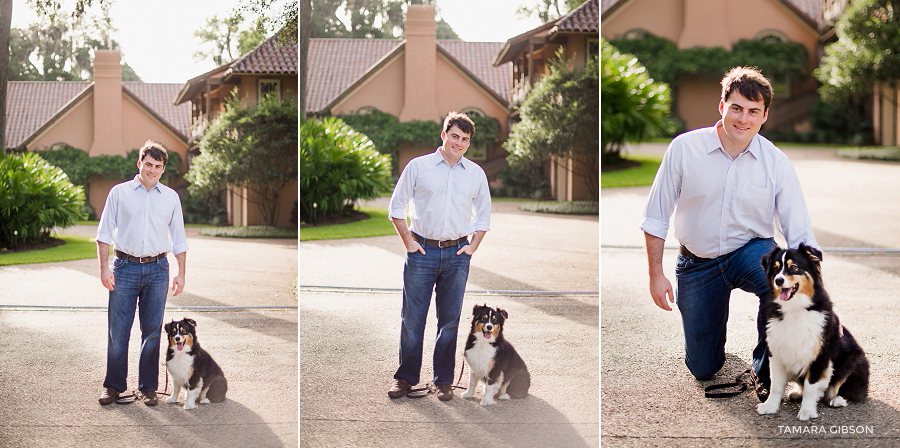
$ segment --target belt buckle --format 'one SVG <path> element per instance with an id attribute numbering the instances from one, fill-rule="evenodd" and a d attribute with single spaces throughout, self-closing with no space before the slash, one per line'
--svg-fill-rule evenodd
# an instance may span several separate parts
<path id="1" fill-rule="evenodd" d="M 149 263 L 153 261 L 155 261 L 151 259 L 154 257 L 140 257 L 139 259 L 139 263 L 144 264 Z"/>

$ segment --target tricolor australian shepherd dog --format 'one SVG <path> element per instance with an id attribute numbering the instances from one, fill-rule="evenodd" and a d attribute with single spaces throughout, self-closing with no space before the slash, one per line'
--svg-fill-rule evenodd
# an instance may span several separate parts
<path id="1" fill-rule="evenodd" d="M 174 387 L 173 392 L 166 402 L 170 404 L 176 403 L 182 388 L 186 388 L 186 398 L 183 408 L 187 410 L 195 408 L 197 399 L 203 404 L 224 402 L 227 389 L 227 383 L 222 370 L 209 354 L 201 348 L 196 335 L 196 322 L 188 317 L 180 321 L 172 321 L 164 326 L 169 342 L 166 358 L 166 368 L 171 376 Z"/>
<path id="2" fill-rule="evenodd" d="M 508 316 L 507 312 L 499 308 L 491 308 L 485 305 L 476 305 L 473 310 L 473 316 L 470 333 L 465 346 L 465 358 L 470 370 L 470 378 L 467 390 L 462 394 L 462 398 L 472 398 L 479 383 L 485 382 L 485 389 L 480 404 L 484 406 L 494 404 L 493 397 L 499 392 L 499 399 L 523 398 L 527 396 L 531 379 L 525 363 L 509 342 L 503 337 L 503 326 Z"/>
<path id="3" fill-rule="evenodd" d="M 831 407 L 847 406 L 847 400 L 862 401 L 867 397 L 869 373 L 869 364 L 864 352 L 847 329 L 843 327 L 832 309 L 832 304 L 822 282 L 820 265 L 823 255 L 816 249 L 802 244 L 795 250 L 776 248 L 761 260 L 773 293 L 763 304 L 763 315 L 767 323 L 766 336 L 770 359 L 771 390 L 767 400 L 757 405 L 758 414 L 775 414 L 778 410 L 788 382 L 796 382 L 790 393 L 791 398 L 802 398 L 798 418 L 803 421 L 818 417 L 817 404 L 822 397 Z"/>

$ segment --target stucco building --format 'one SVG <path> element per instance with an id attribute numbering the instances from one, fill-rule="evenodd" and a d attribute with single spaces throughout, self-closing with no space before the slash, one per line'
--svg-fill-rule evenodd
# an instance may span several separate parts
<path id="1" fill-rule="evenodd" d="M 818 84 L 812 72 L 818 66 L 830 28 L 823 14 L 823 2 L 819 0 L 746 0 L 738 3 L 716 0 L 602 0 L 601 31 L 602 38 L 609 40 L 647 33 L 673 41 L 679 50 L 695 47 L 720 47 L 730 50 L 735 43 L 742 39 L 764 39 L 797 42 L 807 49 L 807 59 L 801 75 L 785 79 L 772 79 L 776 92 L 764 129 L 782 129 L 807 130 L 806 116 L 816 100 Z M 680 117 L 688 130 L 711 125 L 720 118 L 717 107 L 721 89 L 719 83 L 719 79 L 688 77 L 678 86 L 674 86 L 677 97 L 677 109 L 672 112 Z"/>
<path id="2" fill-rule="evenodd" d="M 140 148 L 148 138 L 159 142 L 169 151 L 179 154 L 182 166 L 177 168 L 183 173 L 187 170 L 188 135 L 190 111 L 189 107 L 172 105 L 172 100 L 181 84 L 161 83 L 122 82 L 119 50 L 96 50 L 94 59 L 93 82 L 12 81 L 8 82 L 6 147 L 30 151 L 47 149 L 60 142 L 85 151 L 91 156 L 104 155 L 125 155 L 132 150 Z M 110 187 L 126 179 L 95 179 L 90 184 L 88 202 L 99 216 L 102 212 Z M 183 191 L 186 184 L 171 185 Z"/>
<path id="3" fill-rule="evenodd" d="M 298 90 L 298 67 L 297 46 L 293 44 L 280 45 L 276 34 L 235 61 L 227 63 L 187 81 L 173 97 L 176 107 L 187 107 L 189 119 L 188 144 L 190 154 L 198 154 L 198 144 L 208 127 L 225 109 L 226 100 L 235 92 L 244 107 L 255 105 L 259 98 L 269 93 L 276 93 L 280 99 L 289 96 L 296 97 Z M 238 226 L 257 225 L 262 223 L 262 214 L 253 202 L 255 195 L 246 188 L 228 187 L 226 197 L 226 205 L 229 223 Z M 284 186 L 279 195 L 277 225 L 283 227 L 293 226 L 291 212 L 298 199 L 297 181 Z"/>

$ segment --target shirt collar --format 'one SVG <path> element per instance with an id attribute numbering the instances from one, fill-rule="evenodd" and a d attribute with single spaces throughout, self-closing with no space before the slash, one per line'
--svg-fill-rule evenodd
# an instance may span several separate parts
<path id="1" fill-rule="evenodd" d="M 438 147 L 433 154 L 433 161 L 436 166 L 442 162 L 443 162 L 448 164 L 441 153 L 441 147 Z M 456 163 L 465 169 L 466 165 L 469 161 L 464 156 Z"/>
<path id="2" fill-rule="evenodd" d="M 139 174 L 136 174 L 134 178 L 130 181 L 132 190 L 136 190 L 139 187 L 143 188 L 143 184 L 141 182 L 139 178 Z M 159 188 L 159 181 L 157 181 L 154 185 L 149 191 L 155 190 L 161 192 Z"/>
<path id="3" fill-rule="evenodd" d="M 707 153 L 710 153 L 721 148 L 724 152 L 724 149 L 719 138 L 717 131 L 718 127 L 723 126 L 723 121 L 719 120 L 711 129 L 711 133 L 707 143 Z M 758 132 L 752 139 L 746 150 L 745 150 L 758 159 L 760 155 L 761 147 Z"/>

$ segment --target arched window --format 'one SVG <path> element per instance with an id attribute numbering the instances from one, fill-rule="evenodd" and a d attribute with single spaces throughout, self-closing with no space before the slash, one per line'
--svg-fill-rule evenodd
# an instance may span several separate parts
<path id="1" fill-rule="evenodd" d="M 760 32 L 755 35 L 754 38 L 760 40 L 767 42 L 789 42 L 789 40 L 785 34 L 780 31 L 772 29 L 768 29 Z"/>
<path id="2" fill-rule="evenodd" d="M 630 30 L 626 32 L 622 35 L 622 39 L 633 40 L 637 40 L 652 36 L 652 33 L 640 28 L 636 28 Z"/>
<path id="3" fill-rule="evenodd" d="M 356 111 L 356 114 L 363 115 L 371 114 L 371 113 L 380 111 L 378 109 L 372 106 L 363 106 Z"/>

